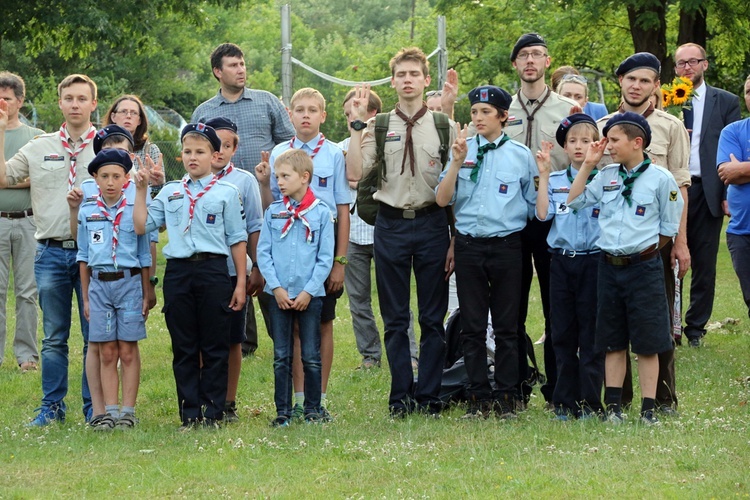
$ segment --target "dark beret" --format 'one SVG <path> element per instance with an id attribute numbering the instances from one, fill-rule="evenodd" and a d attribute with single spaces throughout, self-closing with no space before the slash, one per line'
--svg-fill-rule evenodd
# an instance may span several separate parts
<path id="1" fill-rule="evenodd" d="M 221 141 L 213 128 L 203 123 L 191 123 L 184 127 L 181 133 L 181 142 L 187 133 L 197 133 L 207 138 L 215 151 L 219 151 L 221 148 Z"/>
<path id="2" fill-rule="evenodd" d="M 98 154 L 101 150 L 103 142 L 109 137 L 120 136 L 128 140 L 133 148 L 134 146 L 134 141 L 130 132 L 124 128 L 118 125 L 112 124 L 100 129 L 96 134 L 93 140 L 93 146 L 95 154 Z"/>
<path id="3" fill-rule="evenodd" d="M 632 112 L 626 112 L 617 114 L 608 120 L 603 130 L 604 136 L 607 136 L 610 129 L 614 126 L 628 124 L 633 125 L 641 129 L 645 136 L 643 147 L 645 149 L 650 145 L 651 139 L 651 129 L 649 123 L 642 115 Z"/>
<path id="4" fill-rule="evenodd" d="M 517 41 L 513 48 L 510 58 L 511 62 L 515 61 L 520 50 L 526 47 L 535 46 L 542 46 L 547 47 L 546 42 L 542 36 L 536 33 L 528 33 L 521 36 Z"/>
<path id="5" fill-rule="evenodd" d="M 90 175 L 94 175 L 102 166 L 109 165 L 118 165 L 124 168 L 125 172 L 128 173 L 132 168 L 132 161 L 129 153 L 123 150 L 115 148 L 100 151 L 92 161 L 88 164 L 88 171 Z"/>
<path id="6" fill-rule="evenodd" d="M 510 94 L 501 88 L 494 86 L 483 86 L 475 88 L 468 93 L 468 95 L 471 105 L 478 103 L 486 103 L 494 106 L 502 110 L 508 110 L 512 100 L 512 98 Z"/>
<path id="7" fill-rule="evenodd" d="M 565 142 L 568 131 L 575 125 L 579 123 L 588 123 L 596 128 L 597 126 L 596 121 L 591 117 L 583 113 L 575 113 L 565 118 L 561 121 L 556 133 L 556 138 L 557 142 L 560 146 L 564 147 Z"/>
<path id="8" fill-rule="evenodd" d="M 229 130 L 237 134 L 237 127 L 235 123 L 228 119 L 223 117 L 217 117 L 205 121 L 205 124 L 211 127 L 215 130 Z"/>
<path id="9" fill-rule="evenodd" d="M 639 52 L 625 59 L 619 66 L 616 71 L 616 76 L 622 76 L 632 71 L 645 68 L 655 71 L 659 76 L 661 68 L 660 61 L 653 54 L 646 52 Z"/>

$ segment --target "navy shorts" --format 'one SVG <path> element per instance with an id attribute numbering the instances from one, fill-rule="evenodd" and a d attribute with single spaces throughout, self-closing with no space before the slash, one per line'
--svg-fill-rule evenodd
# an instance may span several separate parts
<path id="1" fill-rule="evenodd" d="M 135 342 L 146 338 L 145 319 L 142 314 L 143 298 L 141 275 L 137 273 L 131 276 L 129 270 L 124 271 L 125 278 L 114 281 L 102 281 L 97 278 L 99 272 L 94 269 L 89 286 L 89 341 L 94 342 L 128 341 Z"/>
<path id="2" fill-rule="evenodd" d="M 624 266 L 618 266 L 605 262 L 603 252 L 598 271 L 598 296 L 596 330 L 596 350 L 607 352 L 625 350 L 630 342 L 631 349 L 635 354 L 650 355 L 665 352 L 673 348 L 668 304 L 665 289 L 664 275 L 662 259 L 657 257 L 646 261 Z"/>

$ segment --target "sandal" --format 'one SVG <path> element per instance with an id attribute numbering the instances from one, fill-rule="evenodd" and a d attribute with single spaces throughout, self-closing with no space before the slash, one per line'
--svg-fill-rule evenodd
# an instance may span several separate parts
<path id="1" fill-rule="evenodd" d="M 26 373 L 30 371 L 37 371 L 38 367 L 37 368 L 37 363 L 33 361 L 25 361 L 19 365 L 21 372 L 22 373 Z"/>
<path id="2" fill-rule="evenodd" d="M 123 415 L 117 420 L 116 424 L 116 428 L 120 430 L 124 430 L 131 429 L 135 426 L 138 421 L 136 417 L 132 414 L 128 413 Z"/>
<path id="3" fill-rule="evenodd" d="M 116 422 L 112 415 L 107 414 L 102 417 L 98 424 L 94 428 L 95 431 L 102 432 L 107 432 L 111 431 L 115 428 Z"/>

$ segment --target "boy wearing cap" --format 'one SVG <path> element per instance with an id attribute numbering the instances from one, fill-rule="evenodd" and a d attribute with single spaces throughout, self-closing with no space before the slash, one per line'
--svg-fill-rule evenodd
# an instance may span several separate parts
<path id="1" fill-rule="evenodd" d="M 595 348 L 597 276 L 600 251 L 596 243 L 599 237 L 599 206 L 595 205 L 584 210 L 571 210 L 567 205 L 567 197 L 574 179 L 578 174 L 590 144 L 599 140 L 599 132 L 594 119 L 584 113 L 578 113 L 561 120 L 556 136 L 557 142 L 568 155 L 571 164 L 564 170 L 551 172 L 550 143 L 543 140 L 541 149 L 536 155 L 540 178 L 535 214 L 539 220 L 553 220 L 547 240 L 552 256 L 550 268 L 550 318 L 553 346 L 557 367 L 557 378 L 552 398 L 557 419 L 584 418 L 603 413 L 601 394 L 604 372 L 604 353 Z M 594 169 L 587 178 L 588 184 L 598 171 Z"/>
<path id="2" fill-rule="evenodd" d="M 437 204 L 441 206 L 453 205 L 456 220 L 455 255 L 455 268 L 462 328 L 461 337 L 469 383 L 470 405 L 465 418 L 488 418 L 493 408 L 497 416 L 504 419 L 515 418 L 516 388 L 519 376 L 517 334 L 521 278 L 521 231 L 533 213 L 536 198 L 537 168 L 530 150 L 504 133 L 511 97 L 505 90 L 493 86 L 482 86 L 469 91 L 472 121 L 479 135 L 466 140 L 466 127 L 458 136 L 452 148 L 452 159 L 435 189 Z M 490 311 L 495 339 L 495 391 L 487 376 L 486 326 Z"/>
<path id="3" fill-rule="evenodd" d="M 166 322 L 172 340 L 173 362 L 182 431 L 190 431 L 199 424 L 209 428 L 219 427 L 224 415 L 228 376 L 229 332 L 231 324 L 231 311 L 241 311 L 246 301 L 246 247 L 247 233 L 240 196 L 236 187 L 217 178 L 211 171 L 211 162 L 218 160 L 221 142 L 214 129 L 201 123 L 187 125 L 182 132 L 182 157 L 187 174 L 181 180 L 167 183 L 147 209 L 146 204 L 148 179 L 144 172 L 134 174 L 137 190 L 134 218 L 136 234 L 144 234 L 166 224 L 168 242 L 163 249 L 167 262 L 164 278 L 164 310 Z M 226 262 L 230 252 L 237 272 L 237 285 L 232 287 Z"/>
<path id="4" fill-rule="evenodd" d="M 98 195 L 94 201 L 85 202 L 79 209 L 77 238 L 84 307 L 84 313 L 89 321 L 89 342 L 98 348 L 99 369 L 88 373 L 88 377 L 99 376 L 101 380 L 89 381 L 91 387 L 101 385 L 106 415 L 97 420 L 96 431 L 110 431 L 116 427 L 124 429 L 132 428 L 136 424 L 135 407 L 140 375 L 140 359 L 137 353 L 137 342 L 146 337 L 145 322 L 149 310 L 148 302 L 143 293 L 148 285 L 148 269 L 151 264 L 148 236 L 136 236 L 133 224 L 133 201 L 123 191 L 133 164 L 127 152 L 118 149 L 100 151 L 88 167 L 88 171 L 94 178 L 99 189 Z M 122 365 L 122 409 L 119 405 L 119 392 L 118 359 Z"/>
<path id="5" fill-rule="evenodd" d="M 248 295 L 256 296 L 262 289 L 262 278 L 257 264 L 256 253 L 258 239 L 263 217 L 258 183 L 255 177 L 247 171 L 235 167 L 231 160 L 239 145 L 239 138 L 236 125 L 228 118 L 214 118 L 206 121 L 206 125 L 213 127 L 221 141 L 221 147 L 216 161 L 212 161 L 212 171 L 217 178 L 235 186 L 240 193 L 246 220 L 246 227 L 248 236 L 247 253 L 252 262 L 251 271 L 246 279 Z M 230 331 L 229 370 L 225 408 L 225 421 L 229 423 L 239 421 L 236 409 L 236 398 L 242 363 L 242 344 L 246 339 L 246 318 L 248 301 L 241 311 L 233 312 Z M 227 258 L 227 264 L 233 287 L 237 285 L 237 273 L 232 258 Z"/>
<path id="6" fill-rule="evenodd" d="M 657 379 L 659 374 L 658 353 L 672 349 L 672 340 L 669 331 L 669 309 L 665 292 L 663 264 L 658 250 L 677 233 L 684 205 L 673 176 L 668 170 L 653 164 L 644 152 L 651 140 L 651 130 L 646 119 L 637 113 L 625 112 L 611 117 L 604 129 L 605 139 L 592 144 L 567 197 L 568 208 L 580 211 L 599 202 L 601 209 L 599 216 L 600 234 L 598 245 L 602 251 L 598 275 L 598 290 L 596 348 L 605 351 L 605 402 L 610 422 L 617 424 L 624 422 L 621 405 L 628 344 L 638 356 L 638 369 L 642 396 L 641 421 L 647 425 L 659 422 L 654 415 Z M 602 158 L 605 146 L 616 163 L 604 167 L 587 186 L 585 181 Z"/>

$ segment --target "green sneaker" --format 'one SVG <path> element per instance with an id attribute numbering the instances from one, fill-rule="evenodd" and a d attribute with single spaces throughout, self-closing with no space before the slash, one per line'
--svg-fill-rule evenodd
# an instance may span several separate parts
<path id="1" fill-rule="evenodd" d="M 291 419 L 294 420 L 298 421 L 302 421 L 304 416 L 304 410 L 303 406 L 299 404 L 295 404 L 293 407 L 292 412 Z"/>

